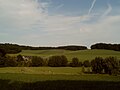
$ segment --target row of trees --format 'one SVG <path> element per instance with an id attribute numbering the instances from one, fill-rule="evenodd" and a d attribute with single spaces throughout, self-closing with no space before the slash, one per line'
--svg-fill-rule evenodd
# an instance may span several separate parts
<path id="1" fill-rule="evenodd" d="M 23 50 L 18 46 L 20 45 L 14 44 L 0 44 L 0 49 L 4 50 L 6 53 L 10 53 L 13 54 L 21 52 Z"/>
<path id="2" fill-rule="evenodd" d="M 79 50 L 86 50 L 88 48 L 85 46 L 78 46 L 73 45 L 69 46 L 65 46 L 57 47 L 55 48 L 58 49 L 70 50 L 74 51 Z"/>
<path id="3" fill-rule="evenodd" d="M 27 60 L 29 59 L 24 59 L 23 56 L 19 55 L 16 57 L 12 57 L 8 56 L 4 57 L 0 57 L 0 67 L 36 67 L 45 65 L 45 63 L 43 59 L 43 58 L 35 56 L 31 57 L 31 59 Z"/>
<path id="4" fill-rule="evenodd" d="M 91 67 L 93 73 L 104 73 L 108 74 L 112 75 L 110 74 L 115 74 L 119 72 L 120 66 L 120 60 L 119 62 L 116 58 L 112 57 L 108 57 L 104 59 L 101 57 L 97 57 L 93 60 L 91 62 L 87 60 L 83 62 L 78 62 L 80 61 L 76 58 L 73 58 L 71 62 L 68 62 L 67 58 L 64 56 L 52 56 L 48 58 L 50 59 L 44 59 L 40 57 L 35 56 L 31 57 L 32 58 L 28 60 L 22 59 L 24 58 L 20 55 L 16 56 L 18 57 L 9 57 L 11 56 L 4 57 L 0 57 L 0 67 L 38 67 L 43 66 L 58 67 L 69 67 L 67 66 L 74 67 Z"/>
<path id="5" fill-rule="evenodd" d="M 82 67 L 82 66 L 86 67 L 90 67 L 90 65 L 91 65 L 89 61 L 87 60 L 83 62 L 80 62 L 78 58 L 73 58 L 71 62 L 68 62 L 68 58 L 67 60 L 66 56 L 62 55 L 63 56 L 52 56 L 47 59 L 40 57 L 36 56 L 32 56 L 29 58 L 24 58 L 24 56 L 20 55 L 16 56 L 18 57 L 5 56 L 7 57 L 0 57 L 0 67 L 38 67 L 43 66 L 58 67 L 68 67 L 66 66 L 75 67 Z"/>
<path id="6" fill-rule="evenodd" d="M 98 43 L 93 45 L 92 44 L 91 49 L 102 49 L 111 50 L 120 51 L 120 44 L 110 44 L 102 43 Z"/>
<path id="7" fill-rule="evenodd" d="M 6 43 L 4 44 L 0 44 L 0 48 L 5 50 L 7 54 L 8 53 L 12 53 L 12 54 L 21 52 L 23 50 L 42 50 L 57 49 L 72 50 L 72 51 L 81 50 L 85 50 L 88 48 L 85 46 L 80 46 L 72 45 L 66 46 L 52 47 L 36 47 L 28 46 L 13 44 Z M 111 44 L 101 43 L 97 43 L 92 45 L 91 44 L 91 49 L 104 49 L 111 50 L 120 51 L 120 44 Z"/>
<path id="8" fill-rule="evenodd" d="M 75 51 L 78 50 L 84 50 L 88 48 L 85 46 L 67 46 L 53 47 L 36 47 L 28 46 L 13 44 L 6 43 L 4 44 L 0 44 L 0 48 L 5 50 L 5 52 L 9 54 L 13 54 L 21 52 L 23 50 L 45 50 L 54 49 L 58 49 L 71 50 Z"/>
<path id="9" fill-rule="evenodd" d="M 4 44 L 0 43 L 0 48 L 5 50 L 7 54 L 8 53 L 12 53 L 12 54 L 21 52 L 23 50 L 42 50 L 57 49 L 72 50 L 74 51 L 79 50 L 85 50 L 88 48 L 85 46 L 80 46 L 72 45 L 66 46 L 52 47 L 36 47 L 28 46 L 13 44 L 6 43 Z M 111 44 L 101 43 L 97 43 L 92 45 L 91 44 L 91 49 L 104 49 L 111 50 L 120 51 L 120 44 Z"/>

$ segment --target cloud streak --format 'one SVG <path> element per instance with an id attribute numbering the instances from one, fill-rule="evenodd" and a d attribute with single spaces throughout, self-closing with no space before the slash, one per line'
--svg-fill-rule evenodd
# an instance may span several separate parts
<path id="1" fill-rule="evenodd" d="M 108 3 L 108 8 L 104 13 L 102 16 L 103 17 L 107 16 L 112 10 L 112 6 Z"/>
<path id="2" fill-rule="evenodd" d="M 92 4 L 88 12 L 88 14 L 89 16 L 91 12 L 94 7 L 97 0 L 93 0 Z"/>
<path id="3" fill-rule="evenodd" d="M 59 5 L 55 8 L 55 12 L 56 11 L 63 7 L 64 5 L 65 4 L 61 4 Z"/>

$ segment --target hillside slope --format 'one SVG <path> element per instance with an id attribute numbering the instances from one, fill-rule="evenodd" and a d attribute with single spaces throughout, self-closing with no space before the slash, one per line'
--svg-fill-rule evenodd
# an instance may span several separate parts
<path id="1" fill-rule="evenodd" d="M 95 58 L 95 57 L 99 57 L 99 56 L 104 58 L 107 57 L 111 56 L 116 57 L 120 59 L 120 52 L 116 51 L 108 50 L 96 50 L 98 49 L 94 50 L 82 50 L 76 51 L 62 50 L 58 50 L 54 49 L 52 50 L 24 50 L 21 52 L 17 54 L 10 54 L 11 56 L 15 56 L 21 54 L 21 55 L 30 56 L 39 56 L 47 58 L 47 57 L 55 55 L 63 55 L 67 56 L 68 60 L 70 60 L 74 57 L 80 58 L 79 59 L 80 61 L 89 60 L 91 60 Z"/>

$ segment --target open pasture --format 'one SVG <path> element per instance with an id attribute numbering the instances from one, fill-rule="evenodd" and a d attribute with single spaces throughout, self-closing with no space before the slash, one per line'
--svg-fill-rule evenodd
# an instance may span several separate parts
<path id="1" fill-rule="evenodd" d="M 77 57 L 80 61 L 91 60 L 95 58 L 96 57 L 103 57 L 103 58 L 111 56 L 116 57 L 119 59 L 120 59 L 120 52 L 119 51 L 105 50 L 82 50 L 76 51 L 62 50 L 23 50 L 23 51 L 17 54 L 9 54 L 12 56 L 16 56 L 20 54 L 22 55 L 29 56 L 40 56 L 44 58 L 47 58 L 51 56 L 58 55 L 63 55 L 67 56 L 68 60 L 71 61 L 73 57 Z"/>
<path id="2" fill-rule="evenodd" d="M 81 68 L 78 68 L 64 67 L 59 68 L 55 67 L 7 67 L 5 68 L 0 68 L 0 79 L 7 80 L 16 81 L 31 82 L 44 81 L 48 80 L 46 81 L 50 80 L 48 81 L 59 80 L 75 80 L 79 81 L 77 80 L 93 81 L 111 81 L 116 82 L 120 81 L 120 76 L 111 76 L 104 74 L 106 75 L 96 74 L 84 74 L 81 72 Z"/>

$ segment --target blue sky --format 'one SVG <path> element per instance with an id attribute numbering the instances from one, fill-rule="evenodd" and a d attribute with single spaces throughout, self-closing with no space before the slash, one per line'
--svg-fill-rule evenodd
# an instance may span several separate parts
<path id="1" fill-rule="evenodd" d="M 119 36 L 120 30 L 120 0 L 0 0 L 0 42 L 3 43 L 13 43 L 25 45 L 40 46 L 49 46 L 70 45 L 87 45 L 88 47 L 92 44 L 99 42 L 112 43 L 120 43 L 120 34 Z"/>

